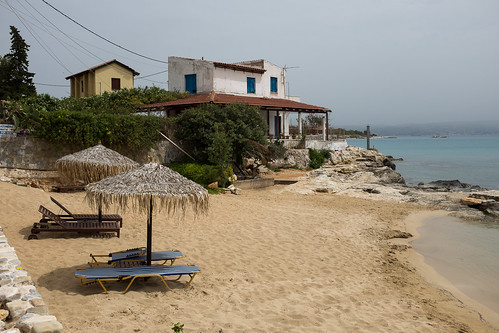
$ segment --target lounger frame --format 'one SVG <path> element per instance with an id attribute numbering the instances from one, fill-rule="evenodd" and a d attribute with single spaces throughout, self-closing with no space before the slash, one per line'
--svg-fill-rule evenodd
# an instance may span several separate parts
<path id="1" fill-rule="evenodd" d="M 91 260 L 88 264 L 91 267 L 109 266 L 114 267 L 127 267 L 145 265 L 147 256 L 146 247 L 139 247 L 120 251 L 112 252 L 108 254 L 90 254 Z M 164 261 L 159 265 L 164 265 L 170 260 L 170 266 L 174 264 L 175 260 L 184 256 L 181 252 L 177 250 L 171 251 L 152 252 L 152 261 Z M 127 252 L 131 254 L 118 259 L 113 259 L 113 255 L 127 254 Z M 100 258 L 111 258 L 110 260 L 104 261 Z"/>
<path id="2" fill-rule="evenodd" d="M 63 219 L 40 204 L 39 211 L 43 216 L 47 216 L 50 220 L 46 220 L 34 223 L 31 231 L 31 235 L 28 236 L 28 240 L 33 239 L 37 239 L 37 235 L 41 232 L 71 232 L 90 233 L 111 232 L 115 232 L 118 238 L 120 237 L 120 223 L 116 221 L 109 221 L 85 220 Z"/>
<path id="3" fill-rule="evenodd" d="M 74 276 L 77 278 L 81 279 L 80 281 L 82 285 L 86 285 L 90 284 L 97 283 L 101 286 L 105 293 L 109 294 L 111 293 L 104 285 L 105 282 L 114 281 L 125 281 L 130 280 L 125 289 L 122 293 L 126 293 L 130 288 L 133 283 L 138 278 L 143 278 L 158 277 L 162 281 L 166 288 L 170 291 L 172 290 L 166 281 L 178 281 L 182 276 L 187 275 L 191 278 L 189 280 L 183 289 L 187 289 L 190 285 L 195 277 L 200 271 L 198 267 L 194 266 L 183 265 L 181 266 L 156 266 L 159 267 L 170 267 L 174 268 L 181 267 L 189 267 L 197 270 L 189 273 L 159 274 L 154 273 L 140 274 L 133 274 L 113 277 L 93 278 L 88 278 L 84 276 Z M 169 280 L 166 279 L 162 276 L 175 276 L 178 275 L 177 279 Z M 94 268 L 84 268 L 76 270 L 81 271 L 96 269 Z M 115 268 L 113 268 L 107 268 L 111 270 Z M 154 266 L 146 266 L 149 267 L 156 267 Z"/>

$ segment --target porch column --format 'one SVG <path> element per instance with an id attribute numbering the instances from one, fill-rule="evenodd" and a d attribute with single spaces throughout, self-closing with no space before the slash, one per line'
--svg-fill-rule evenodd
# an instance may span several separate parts
<path id="1" fill-rule="evenodd" d="M 324 142 L 326 139 L 326 117 L 324 117 L 322 119 L 323 132 L 322 134 Z"/>
<path id="2" fill-rule="evenodd" d="M 328 139 L 329 135 L 328 137 L 329 129 L 329 125 L 328 116 L 328 112 L 326 112 L 326 127 L 327 125 L 326 130 L 326 141 L 330 139 Z"/>
<path id="3" fill-rule="evenodd" d="M 276 112 L 276 120 L 275 120 L 277 123 L 275 127 L 277 131 L 275 134 L 276 134 L 276 137 L 278 140 L 281 132 L 280 124 L 281 125 L 279 120 L 280 114 L 278 110 Z"/>
<path id="4" fill-rule="evenodd" d="M 269 138 L 271 134 L 269 133 L 271 133 L 270 124 L 270 110 L 267 110 L 267 116 L 268 132 L 268 133 Z"/>
<path id="5" fill-rule="evenodd" d="M 302 119 L 301 112 L 298 112 L 298 125 L 299 135 L 301 138 L 302 134 Z"/>

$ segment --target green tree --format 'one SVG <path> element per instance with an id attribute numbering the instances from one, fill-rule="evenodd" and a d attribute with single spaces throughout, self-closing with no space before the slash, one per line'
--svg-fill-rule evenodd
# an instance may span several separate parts
<path id="1" fill-rule="evenodd" d="M 209 157 L 217 148 L 213 146 L 215 141 L 214 137 L 221 134 L 214 134 L 217 132 L 215 124 L 223 124 L 223 127 L 227 134 L 225 139 L 229 141 L 233 154 L 232 159 L 237 163 L 241 163 L 243 156 L 252 154 L 254 150 L 251 140 L 265 145 L 266 141 L 267 126 L 260 114 L 257 107 L 251 106 L 244 104 L 231 104 L 224 106 L 213 104 L 205 104 L 198 107 L 186 110 L 178 117 L 176 136 L 187 143 L 192 147 L 192 153 L 198 162 L 211 162 Z"/>
<path id="2" fill-rule="evenodd" d="M 29 46 L 21 36 L 18 29 L 10 25 L 11 45 L 10 53 L 6 54 L 0 61 L 0 99 L 18 99 L 22 97 L 36 95 L 36 89 L 32 81 L 34 74 L 28 71 L 29 62 L 28 61 L 28 54 Z"/>
<path id="3" fill-rule="evenodd" d="M 229 129 L 225 127 L 223 123 L 215 123 L 214 127 L 214 131 L 212 135 L 211 141 L 211 145 L 207 149 L 209 162 L 217 166 L 218 168 L 218 177 L 220 182 L 220 186 L 225 187 L 227 180 L 232 174 L 228 172 L 230 167 L 232 152 L 231 138 L 234 138 L 234 133 Z"/>

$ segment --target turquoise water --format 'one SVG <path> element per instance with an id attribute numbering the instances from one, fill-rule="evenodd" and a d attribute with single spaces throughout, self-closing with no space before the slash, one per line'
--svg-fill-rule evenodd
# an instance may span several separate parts
<path id="1" fill-rule="evenodd" d="M 464 183 L 478 185 L 490 189 L 499 189 L 499 136 L 450 136 L 446 138 L 416 137 L 399 137 L 391 139 L 371 139 L 371 147 L 377 148 L 379 152 L 398 158 L 403 158 L 403 161 L 395 161 L 397 171 L 401 173 L 408 185 L 416 185 L 420 182 L 427 183 L 436 180 L 452 180 L 457 179 Z M 347 144 L 366 148 L 366 139 L 348 139 Z"/>
<path id="2" fill-rule="evenodd" d="M 499 224 L 475 224 L 465 223 L 459 219 L 447 216 L 425 219 L 423 225 L 417 229 L 421 237 L 412 242 L 413 248 L 425 257 L 425 262 L 431 266 L 441 275 L 445 277 L 456 287 L 469 297 L 486 306 L 499 315 L 499 263 L 497 259 L 499 254 Z"/>

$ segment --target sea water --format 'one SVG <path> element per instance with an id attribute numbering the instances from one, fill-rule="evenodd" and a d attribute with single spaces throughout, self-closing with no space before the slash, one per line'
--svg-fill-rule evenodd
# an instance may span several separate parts
<path id="1" fill-rule="evenodd" d="M 484 223 L 480 224 L 474 224 L 466 223 L 456 218 L 448 216 L 439 216 L 425 219 L 422 226 L 417 229 L 420 234 L 419 238 L 412 242 L 413 249 L 424 256 L 425 262 L 434 268 L 436 272 L 443 276 L 464 294 L 484 305 L 499 315 L 499 264 L 497 260 L 499 253 L 499 224 Z"/>
<path id="2" fill-rule="evenodd" d="M 472 223 L 448 216 L 439 216 L 425 220 L 418 230 L 420 237 L 412 243 L 414 249 L 424 256 L 426 262 L 464 293 L 499 314 L 499 223 Z M 370 144 L 384 154 L 403 159 L 403 161 L 395 161 L 397 171 L 401 173 L 408 185 L 417 185 L 420 181 L 425 183 L 436 180 L 452 180 L 457 179 L 464 183 L 478 185 L 490 189 L 499 189 L 499 136 L 453 136 L 445 138 L 419 137 L 404 137 L 385 139 L 371 139 Z M 366 139 L 362 140 L 347 140 L 348 144 L 366 148 Z"/>
<path id="3" fill-rule="evenodd" d="M 370 146 L 376 148 L 380 153 L 403 159 L 403 161 L 395 161 L 396 169 L 404 178 L 408 185 L 416 185 L 420 182 L 426 183 L 436 180 L 452 180 L 457 179 L 464 183 L 481 186 L 490 189 L 499 189 L 499 136 L 450 136 L 446 138 L 415 137 L 402 137 L 383 139 L 370 139 Z M 366 139 L 348 139 L 347 144 L 366 148 Z"/>

